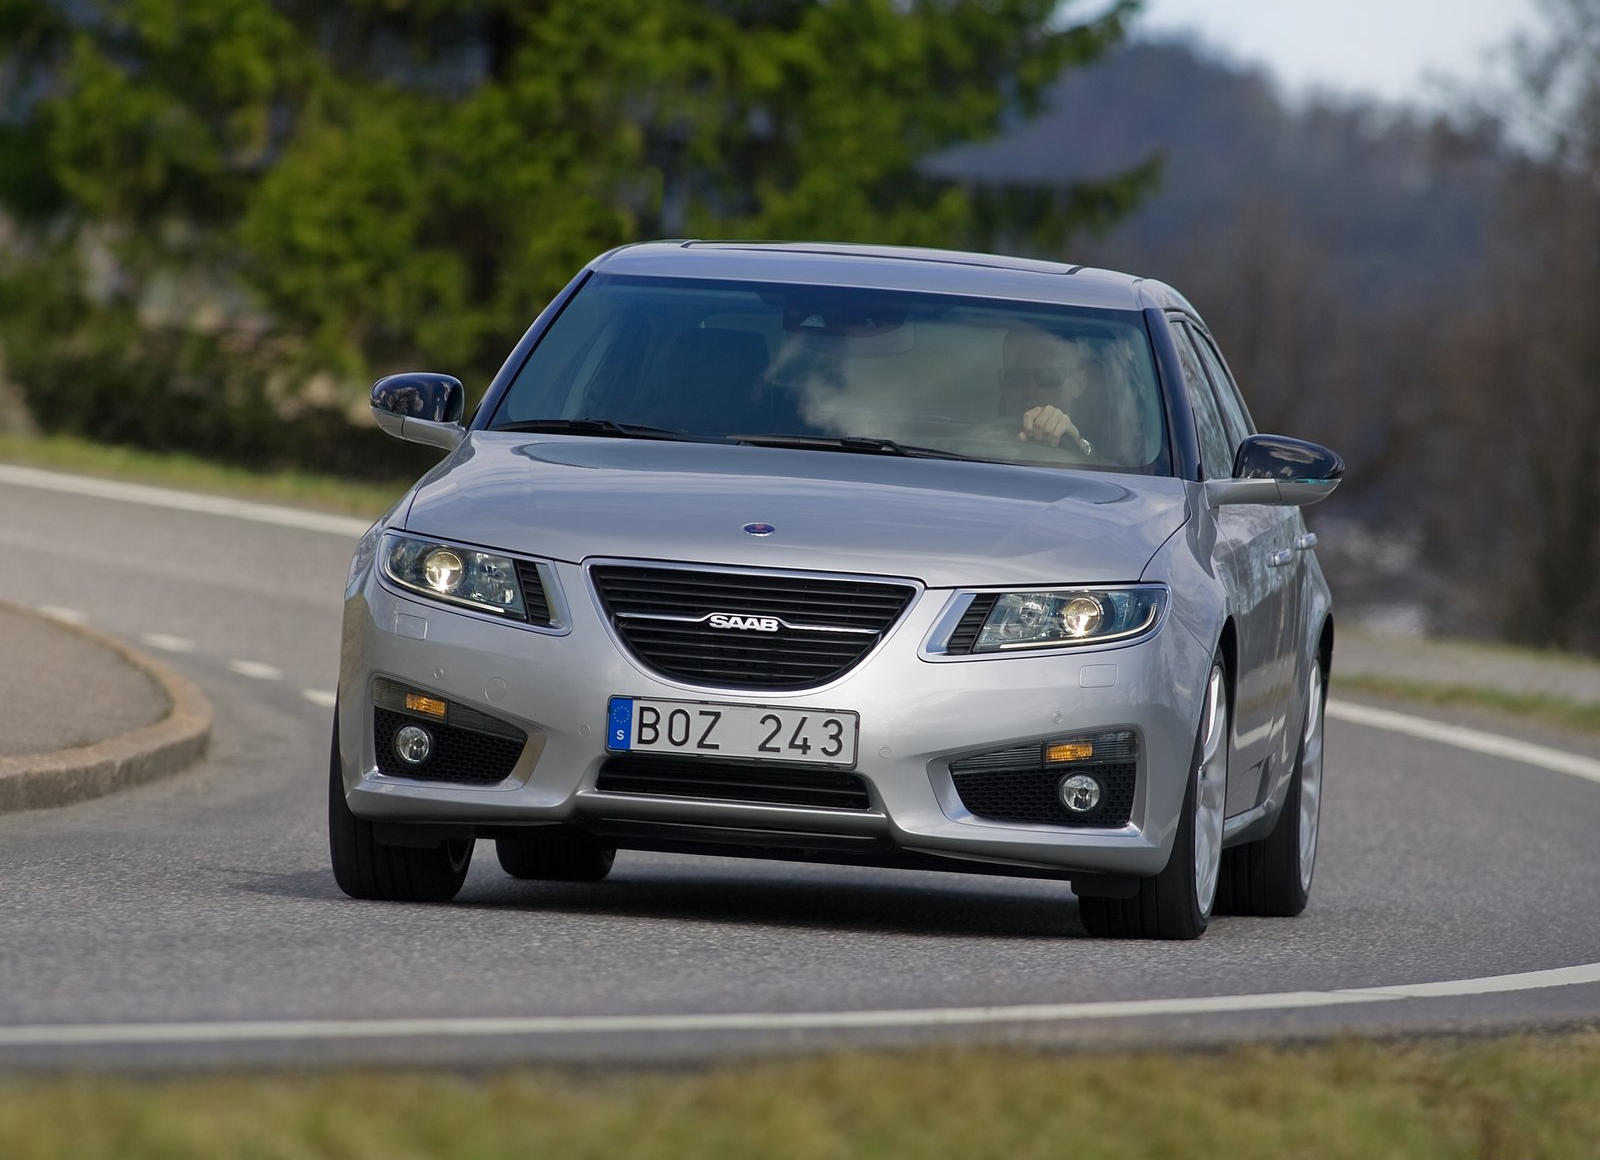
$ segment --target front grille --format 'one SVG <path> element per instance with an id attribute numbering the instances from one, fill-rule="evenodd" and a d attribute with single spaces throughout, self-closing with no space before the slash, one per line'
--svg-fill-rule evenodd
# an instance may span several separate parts
<path id="1" fill-rule="evenodd" d="M 404 709 L 406 692 L 425 692 L 381 677 L 373 685 L 375 754 L 379 770 L 384 775 L 414 779 L 472 784 L 496 784 L 510 775 L 526 744 L 526 734 L 515 727 L 471 708 L 450 702 L 444 719 Z M 400 759 L 393 746 L 396 733 L 407 724 L 422 726 L 433 738 L 432 751 L 424 761 L 414 766 Z"/>
<path id="2" fill-rule="evenodd" d="M 604 792 L 850 810 L 868 810 L 871 804 L 864 779 L 855 774 L 831 770 L 637 756 L 618 756 L 603 763 L 595 787 Z"/>
<path id="3" fill-rule="evenodd" d="M 1081 827 L 1121 827 L 1131 816 L 1137 780 L 1137 741 L 1131 731 L 1110 731 L 1082 739 L 1094 741 L 1095 758 L 1045 767 L 1041 743 L 966 757 L 950 764 L 952 779 L 963 806 L 976 817 L 997 821 Z M 1061 779 L 1076 773 L 1090 774 L 1100 782 L 1103 798 L 1094 810 L 1075 814 L 1062 805 L 1057 792 Z"/>
<path id="4" fill-rule="evenodd" d="M 603 564 L 590 569 L 597 593 L 617 633 L 634 655 L 658 672 L 697 684 L 746 689 L 802 689 L 824 684 L 858 664 L 902 615 L 916 592 L 910 585 L 813 577 Z M 719 613 L 748 618 L 775 618 L 785 623 L 776 631 L 714 629 L 702 618 Z"/>

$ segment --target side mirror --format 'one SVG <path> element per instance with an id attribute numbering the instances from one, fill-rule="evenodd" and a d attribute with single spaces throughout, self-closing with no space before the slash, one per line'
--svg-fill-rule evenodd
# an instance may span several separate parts
<path id="1" fill-rule="evenodd" d="M 373 385 L 370 399 L 373 415 L 381 429 L 398 438 L 451 450 L 459 445 L 466 433 L 461 421 L 464 408 L 464 390 L 459 380 L 447 375 L 425 372 L 409 372 L 387 376 Z"/>
<path id="2" fill-rule="evenodd" d="M 1233 479 L 1206 482 L 1206 494 L 1211 506 L 1246 503 L 1303 506 L 1319 502 L 1335 491 L 1345 472 L 1341 456 L 1321 445 L 1281 435 L 1261 434 L 1248 437 L 1239 446 L 1233 466 Z"/>

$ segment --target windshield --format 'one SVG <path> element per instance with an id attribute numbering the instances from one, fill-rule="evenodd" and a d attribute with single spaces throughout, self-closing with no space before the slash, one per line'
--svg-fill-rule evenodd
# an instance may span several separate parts
<path id="1" fill-rule="evenodd" d="M 637 437 L 646 433 L 835 450 L 927 454 L 998 461 L 1170 474 L 1163 409 L 1144 321 L 1139 313 L 848 287 L 595 275 L 581 288 L 531 353 L 493 414 L 489 426 Z"/>

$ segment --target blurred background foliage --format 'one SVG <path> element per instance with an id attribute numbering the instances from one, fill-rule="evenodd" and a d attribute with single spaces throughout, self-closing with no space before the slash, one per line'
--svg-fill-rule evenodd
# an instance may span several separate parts
<path id="1" fill-rule="evenodd" d="M 1094 60 L 1120 39 L 1131 4 L 1113 4 L 1078 22 L 1057 0 L 466 0 L 0 0 L 0 196 L 16 240 L 0 269 L 0 338 L 35 419 L 46 428 L 153 447 L 202 448 L 250 464 L 394 472 L 393 450 L 338 436 L 336 415 L 360 408 L 371 376 L 412 366 L 450 370 L 479 390 L 540 307 L 594 254 L 626 242 L 663 236 L 790 237 L 984 247 L 1004 232 L 1046 249 L 1128 207 L 1155 172 L 1147 158 L 1114 175 L 1057 186 L 974 188 L 924 172 L 921 160 L 946 145 L 982 137 L 1033 110 L 1062 70 Z"/>
<path id="2" fill-rule="evenodd" d="M 425 465 L 428 455 L 358 428 L 372 377 L 407 367 L 455 372 L 475 395 L 543 303 L 595 253 L 626 241 L 665 236 L 815 238 L 999 249 L 1132 269 L 1174 282 L 1208 317 L 1263 427 L 1319 440 L 1344 452 L 1351 472 L 1337 502 L 1312 512 L 1346 616 L 1409 631 L 1454 632 L 1600 650 L 1600 0 L 1541 0 L 1541 25 L 1507 48 L 1512 81 L 1461 85 L 1434 111 L 1329 96 L 1287 99 L 1268 76 L 1177 42 L 1129 41 L 1130 0 L 0 0 L 0 419 L 135 446 L 199 451 L 234 463 L 386 476 Z"/>

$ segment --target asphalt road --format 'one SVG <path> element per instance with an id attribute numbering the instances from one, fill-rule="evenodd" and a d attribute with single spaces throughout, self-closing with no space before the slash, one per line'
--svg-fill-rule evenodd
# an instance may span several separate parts
<path id="1" fill-rule="evenodd" d="M 165 656 L 204 688 L 217 710 L 210 758 L 161 784 L 58 810 L 0 816 L 0 1067 L 361 1061 L 664 1060 L 831 1045 L 968 1039 L 1080 1044 L 1320 1035 L 1334 1030 L 1471 1031 L 1600 1021 L 1600 783 L 1340 720 L 1330 720 L 1323 842 L 1311 908 L 1297 920 L 1220 919 L 1194 944 L 1120 943 L 1087 939 L 1065 885 L 1021 880 L 623 853 L 604 884 L 528 884 L 505 877 L 483 844 L 458 902 L 443 907 L 348 901 L 329 873 L 324 830 L 326 755 L 348 537 L 0 484 L 0 599 L 79 612 L 100 629 Z M 1568 974 L 1419 992 L 1388 988 L 1588 967 Z M 1527 738 L 1600 756 L 1595 742 L 1522 728 Z"/>

